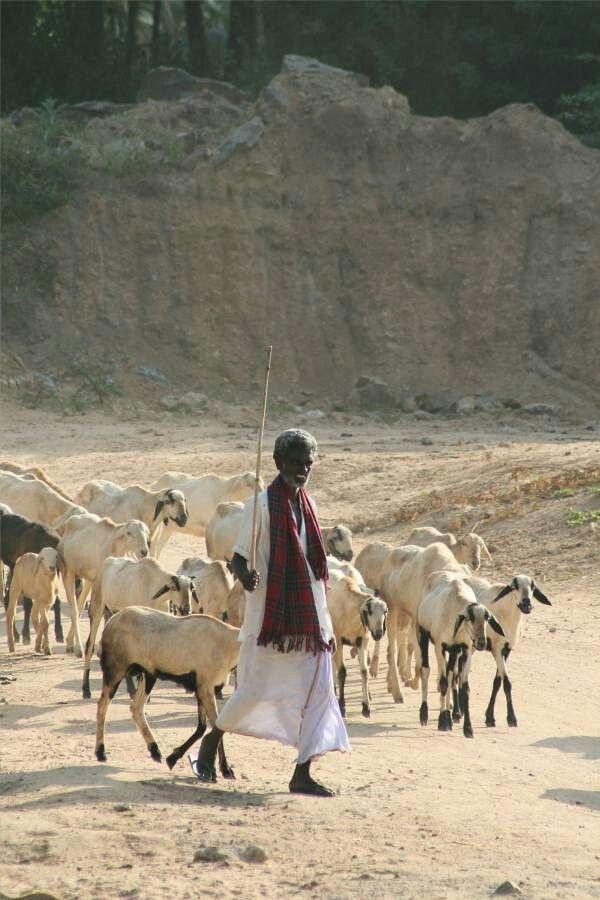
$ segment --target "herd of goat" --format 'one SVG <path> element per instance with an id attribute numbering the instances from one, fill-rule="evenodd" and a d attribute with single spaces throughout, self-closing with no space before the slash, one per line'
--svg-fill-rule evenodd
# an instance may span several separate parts
<path id="1" fill-rule="evenodd" d="M 239 628 L 243 619 L 245 594 L 228 567 L 245 500 L 255 492 L 255 477 L 251 472 L 229 477 L 166 472 L 147 489 L 137 485 L 124 487 L 102 480 L 88 482 L 72 499 L 40 469 L 0 462 L 0 574 L 9 569 L 4 596 L 8 649 L 14 653 L 15 641 L 30 642 L 30 629 L 33 624 L 36 651 L 51 654 L 48 614 L 53 608 L 55 641 L 63 642 L 58 581 L 60 575 L 70 610 L 70 627 L 66 637 L 66 650 L 84 658 L 82 696 L 90 699 L 90 666 L 98 631 L 104 619 L 100 653 L 103 682 L 97 710 L 96 757 L 105 761 L 104 727 L 108 707 L 124 677 L 131 696 L 131 714 L 154 760 L 163 758 L 144 714 L 144 706 L 157 679 L 170 679 L 196 695 L 198 714 L 197 730 L 165 760 L 171 768 L 217 717 L 216 698 L 237 663 Z M 437 728 L 445 732 L 462 719 L 464 736 L 473 736 L 469 705 L 469 672 L 474 651 L 488 650 L 497 667 L 485 716 L 486 726 L 495 726 L 495 701 L 501 686 L 505 692 L 508 726 L 517 725 L 506 661 L 520 639 L 523 616 L 532 612 L 532 600 L 551 604 L 530 576 L 517 574 L 507 582 L 493 583 L 477 574 L 483 558 L 492 559 L 484 541 L 474 530 L 458 538 L 430 527 L 414 528 L 403 546 L 372 541 L 354 558 L 351 531 L 343 525 L 322 529 L 329 565 L 327 601 L 336 640 L 334 670 L 340 709 L 345 714 L 345 682 L 344 645 L 350 644 L 360 663 L 363 716 L 371 716 L 369 677 L 378 677 L 380 640 L 387 631 L 387 688 L 396 703 L 404 702 L 400 682 L 421 692 L 420 723 L 427 725 L 430 644 L 437 659 L 440 710 Z M 185 558 L 173 573 L 157 561 L 169 538 L 178 531 L 205 538 L 208 558 Z M 84 650 L 80 632 L 80 615 L 89 596 L 90 631 Z M 15 610 L 20 601 L 25 612 L 21 636 L 15 626 Z M 220 769 L 225 778 L 233 775 L 220 748 Z"/>

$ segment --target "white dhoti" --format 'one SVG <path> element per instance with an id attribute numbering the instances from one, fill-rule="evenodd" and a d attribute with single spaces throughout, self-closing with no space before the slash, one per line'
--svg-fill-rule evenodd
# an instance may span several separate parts
<path id="1" fill-rule="evenodd" d="M 298 748 L 298 764 L 306 763 L 332 750 L 350 751 L 347 733 L 334 692 L 330 652 L 321 652 L 315 655 L 301 651 L 280 652 L 272 647 L 258 646 L 253 635 L 244 641 L 239 657 L 237 675 L 237 688 L 218 716 L 217 725 L 221 730 L 272 740 Z"/>

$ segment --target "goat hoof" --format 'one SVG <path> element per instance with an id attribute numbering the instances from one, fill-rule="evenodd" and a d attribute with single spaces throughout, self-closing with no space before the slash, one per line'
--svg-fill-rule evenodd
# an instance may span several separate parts
<path id="1" fill-rule="evenodd" d="M 511 720 L 510 719 L 508 720 L 507 721 L 509 727 L 517 727 L 517 722 L 516 718 Z"/>
<path id="2" fill-rule="evenodd" d="M 172 770 L 181 757 L 177 753 L 173 752 L 165 760 L 167 765 L 170 770 Z"/>
<path id="3" fill-rule="evenodd" d="M 152 759 L 157 762 L 162 762 L 162 756 L 156 742 L 152 742 L 148 748 Z"/>
<path id="4" fill-rule="evenodd" d="M 426 702 L 423 702 L 420 708 L 419 717 L 421 726 L 426 726 L 428 723 L 428 706 Z"/>
<path id="5" fill-rule="evenodd" d="M 220 768 L 222 776 L 226 779 L 235 780 L 236 777 L 234 771 L 229 765 Z M 214 780 L 216 781 L 216 772 Z"/>
<path id="6" fill-rule="evenodd" d="M 30 635 L 27 635 L 23 634 L 21 640 L 22 644 L 25 645 L 29 645 L 31 644 L 31 640 Z"/>
<path id="7" fill-rule="evenodd" d="M 96 750 L 96 757 L 98 762 L 106 762 L 107 760 L 104 744 L 100 744 Z"/>
<path id="8" fill-rule="evenodd" d="M 362 705 L 362 715 L 367 718 L 370 718 L 371 714 L 370 708 L 368 704 L 364 703 Z"/>
<path id="9" fill-rule="evenodd" d="M 463 728 L 463 733 L 464 737 L 469 738 L 473 738 L 473 730 L 471 726 L 469 726 Z"/>
<path id="10" fill-rule="evenodd" d="M 452 720 L 457 723 L 461 721 L 462 715 L 460 712 L 457 712 L 453 711 L 452 716 Z"/>
<path id="11" fill-rule="evenodd" d="M 494 718 L 486 718 L 485 724 L 487 728 L 495 727 L 496 723 Z"/>
<path id="12" fill-rule="evenodd" d="M 89 688 L 85 689 L 85 687 L 82 691 L 83 699 L 91 699 L 91 692 Z"/>

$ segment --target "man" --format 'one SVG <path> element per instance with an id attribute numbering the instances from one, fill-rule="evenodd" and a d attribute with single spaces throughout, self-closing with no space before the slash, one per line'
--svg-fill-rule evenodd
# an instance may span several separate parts
<path id="1" fill-rule="evenodd" d="M 258 497 L 256 568 L 249 570 L 254 500 L 247 501 L 232 561 L 232 570 L 246 590 L 246 610 L 239 638 L 242 643 L 237 672 L 237 689 L 221 711 L 214 729 L 203 738 L 195 770 L 201 781 L 215 780 L 215 756 L 224 731 L 277 740 L 298 748 L 297 763 L 288 787 L 291 792 L 330 797 L 335 793 L 310 776 L 311 761 L 332 750 L 349 751 L 348 737 L 334 692 L 331 657 L 336 645 L 326 602 L 327 562 L 314 504 L 305 490 L 318 447 L 313 436 L 304 430 L 290 429 L 280 434 L 275 443 L 273 456 L 279 475 Z"/>

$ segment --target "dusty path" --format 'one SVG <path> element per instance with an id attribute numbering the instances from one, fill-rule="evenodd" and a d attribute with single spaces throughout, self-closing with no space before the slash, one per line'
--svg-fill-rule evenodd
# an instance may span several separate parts
<path id="1" fill-rule="evenodd" d="M 115 898 L 280 897 L 485 897 L 507 879 L 531 898 L 600 897 L 600 729 L 598 711 L 600 604 L 600 528 L 566 526 L 567 508 L 599 508 L 600 456 L 597 434 L 578 426 L 519 419 L 419 421 L 410 416 L 392 426 L 339 416 L 301 423 L 317 434 L 323 451 L 311 485 L 324 522 L 342 521 L 355 528 L 357 549 L 373 537 L 402 542 L 413 523 L 460 527 L 482 520 L 479 530 L 493 549 L 494 562 L 484 572 L 502 579 L 522 570 L 534 574 L 555 605 L 535 608 L 511 667 L 519 728 L 506 727 L 503 697 L 498 697 L 497 729 L 484 729 L 483 716 L 494 672 L 490 657 L 478 657 L 471 678 L 475 740 L 418 727 L 418 695 L 406 689 L 406 703 L 396 706 L 385 691 L 385 669 L 373 685 L 373 717 L 361 718 L 356 661 L 349 661 L 348 725 L 354 752 L 348 758 L 332 754 L 319 764 L 319 775 L 340 792 L 332 802 L 292 796 L 285 789 L 294 758 L 291 749 L 231 735 L 228 744 L 238 781 L 206 787 L 197 782 L 185 759 L 172 771 L 151 761 L 130 718 L 126 695 L 120 692 L 111 707 L 107 730 L 108 764 L 99 766 L 94 759 L 95 702 L 81 700 L 81 662 L 65 655 L 60 645 L 49 660 L 22 646 L 9 658 L 2 619 L 0 672 L 16 674 L 16 681 L 0 686 L 0 821 L 3 837 L 0 864 L 0 896 L 42 888 L 68 900 Z M 145 485 L 167 469 L 229 473 L 253 467 L 254 434 L 240 409 L 222 408 L 219 418 L 180 424 L 174 416 L 118 422 L 92 414 L 65 419 L 0 404 L 2 458 L 43 465 L 57 482 L 72 492 L 92 476 Z M 171 749 L 194 729 L 196 705 L 180 689 L 162 684 L 154 690 L 148 716 L 162 749 Z M 168 547 L 163 559 L 174 566 L 187 553 L 203 551 L 202 543 L 179 535 Z M 263 863 L 244 860 L 249 844 L 266 852 Z M 100 681 L 96 658 L 90 683 L 96 699 Z M 288 421 L 272 421 L 266 445 Z"/>

